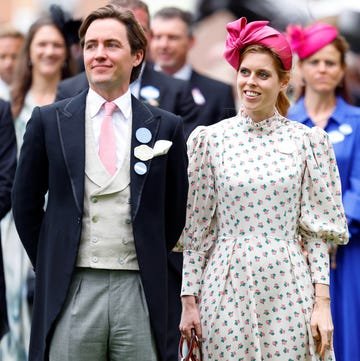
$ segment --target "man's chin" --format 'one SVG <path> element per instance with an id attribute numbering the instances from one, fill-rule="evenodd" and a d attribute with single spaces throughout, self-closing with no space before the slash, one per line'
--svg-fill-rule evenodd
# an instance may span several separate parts
<path id="1" fill-rule="evenodd" d="M 109 78 L 105 77 L 93 77 L 90 79 L 90 83 L 96 86 L 101 86 L 107 84 L 111 81 Z"/>

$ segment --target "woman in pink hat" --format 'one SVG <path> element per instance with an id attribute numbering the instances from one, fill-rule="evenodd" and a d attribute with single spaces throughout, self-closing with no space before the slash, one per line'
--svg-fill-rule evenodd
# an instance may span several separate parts
<path id="1" fill-rule="evenodd" d="M 331 293 L 331 304 L 333 319 L 335 327 L 334 338 L 334 345 L 337 361 L 349 361 L 360 360 L 360 270 L 359 266 L 360 258 L 360 115 L 360 108 L 349 105 L 344 78 L 346 68 L 345 57 L 348 46 L 335 27 L 325 23 L 317 23 L 305 28 L 298 26 L 289 26 L 287 32 L 290 43 L 299 60 L 299 70 L 304 83 L 300 92 L 300 97 L 289 111 L 288 117 L 310 127 L 317 126 L 325 130 L 328 134 L 334 149 L 340 173 L 342 189 L 342 197 L 349 228 L 350 242 L 346 247 L 332 248 Z"/>
<path id="2" fill-rule="evenodd" d="M 205 361 L 237 360 L 253 361 L 270 360 L 335 360 L 331 349 L 332 325 L 329 303 L 329 270 L 328 243 L 347 243 L 347 227 L 341 201 L 339 176 L 331 145 L 325 132 L 317 128 L 312 129 L 284 118 L 289 104 L 284 92 L 288 83 L 292 60 L 291 48 L 284 35 L 267 25 L 266 21 L 247 22 L 245 17 L 228 24 L 225 57 L 237 72 L 237 86 L 241 107 L 237 116 L 208 127 L 197 127 L 188 140 L 189 164 L 189 190 L 187 220 L 183 235 L 184 251 L 182 294 L 183 309 L 180 330 L 189 339 L 192 328 L 203 341 L 202 347 Z"/>

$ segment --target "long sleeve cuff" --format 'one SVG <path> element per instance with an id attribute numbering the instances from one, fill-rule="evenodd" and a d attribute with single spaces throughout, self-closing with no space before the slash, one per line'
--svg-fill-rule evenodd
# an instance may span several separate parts
<path id="1" fill-rule="evenodd" d="M 200 252 L 189 250 L 183 250 L 183 276 L 182 285 L 181 296 L 186 295 L 191 295 L 198 296 L 201 284 L 201 280 L 203 271 L 205 266 L 206 258 L 204 252 Z"/>
<path id="2" fill-rule="evenodd" d="M 328 243 L 320 239 L 310 239 L 312 240 L 307 240 L 307 244 L 308 258 L 311 273 L 312 283 L 318 283 L 325 284 L 329 285 L 330 282 L 329 277 L 329 256 Z"/>

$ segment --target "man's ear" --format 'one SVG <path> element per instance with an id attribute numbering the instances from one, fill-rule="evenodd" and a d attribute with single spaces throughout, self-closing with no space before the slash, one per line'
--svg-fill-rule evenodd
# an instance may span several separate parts
<path id="1" fill-rule="evenodd" d="M 142 50 L 138 50 L 135 55 L 135 60 L 134 58 L 133 66 L 135 67 L 139 65 L 143 59 L 144 55 L 144 51 Z"/>

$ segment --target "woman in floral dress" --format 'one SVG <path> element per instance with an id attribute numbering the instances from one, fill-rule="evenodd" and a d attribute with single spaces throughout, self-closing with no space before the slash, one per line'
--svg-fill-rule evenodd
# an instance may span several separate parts
<path id="1" fill-rule="evenodd" d="M 238 115 L 208 127 L 198 127 L 189 138 L 189 191 L 187 221 L 184 231 L 184 257 L 182 295 L 183 310 L 180 326 L 181 333 L 189 338 L 193 328 L 203 340 L 203 353 L 205 361 L 236 360 L 252 361 L 273 360 L 289 361 L 298 360 L 334 360 L 332 348 L 332 327 L 329 292 L 329 244 L 346 244 L 348 235 L 346 222 L 341 201 L 340 181 L 332 147 L 325 132 L 316 127 L 311 129 L 299 123 L 284 118 L 289 104 L 284 92 L 288 83 L 292 60 L 291 50 L 284 36 L 263 21 L 248 23 L 244 17 L 227 25 L 228 32 L 225 57 L 237 71 L 237 88 L 242 106 Z"/>

